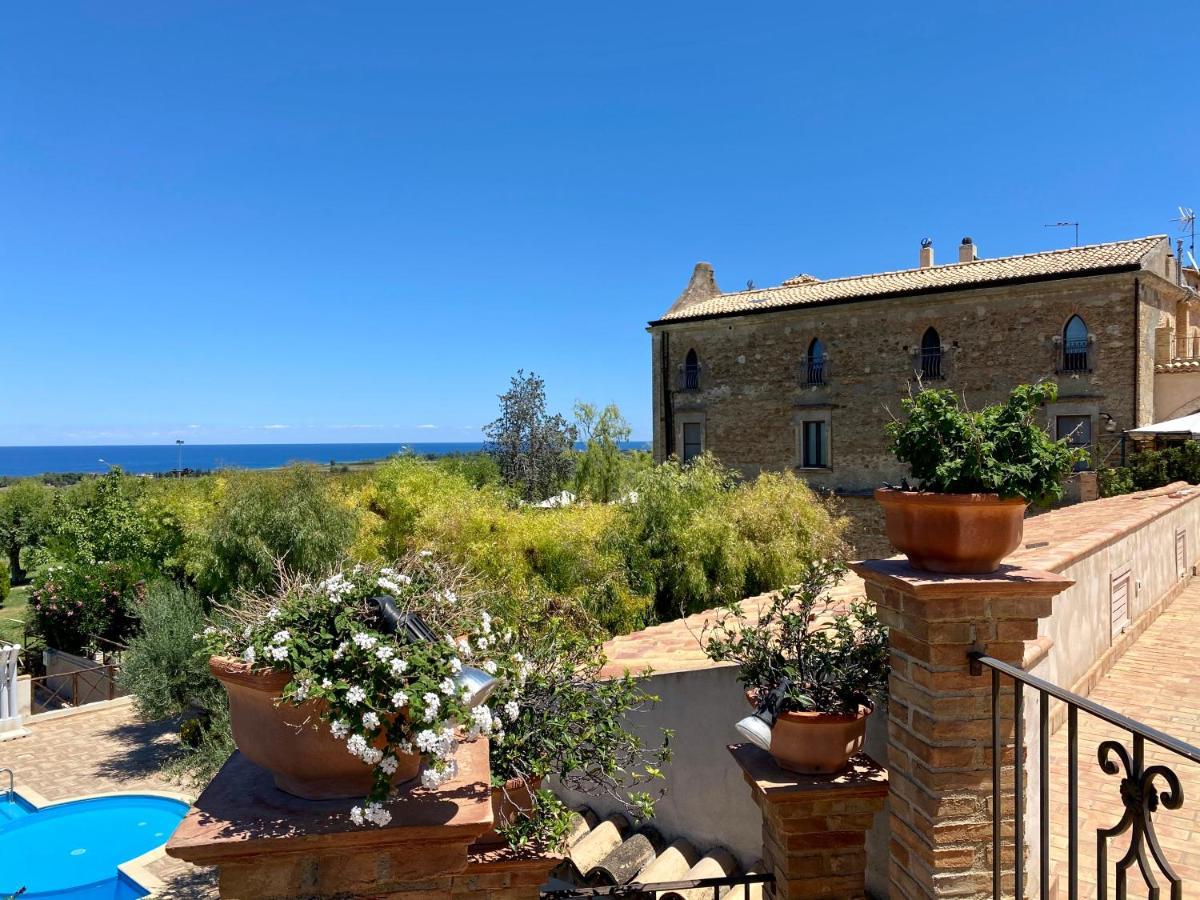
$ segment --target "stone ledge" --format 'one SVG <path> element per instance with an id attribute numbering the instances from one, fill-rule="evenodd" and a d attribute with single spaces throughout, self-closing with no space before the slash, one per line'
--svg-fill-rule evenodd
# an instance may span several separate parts
<path id="1" fill-rule="evenodd" d="M 1054 596 L 1074 584 L 1074 580 L 1052 572 L 1003 564 L 996 572 L 985 574 L 942 574 L 917 570 L 900 558 L 850 563 L 850 568 L 863 579 L 923 600 L 960 599 L 975 597 L 1032 596 Z"/>
<path id="2" fill-rule="evenodd" d="M 195 803 L 167 845 L 167 854 L 200 865 L 255 862 L 277 855 L 301 854 L 328 857 L 340 854 L 355 855 L 411 844 L 462 844 L 462 866 L 467 864 L 466 848 L 492 824 L 487 740 L 478 740 L 459 747 L 459 777 L 433 792 L 413 784 L 402 788 L 387 805 L 394 819 L 383 828 L 354 826 L 347 815 L 353 800 L 306 801 L 277 790 L 270 774 L 236 751 Z"/>
<path id="3" fill-rule="evenodd" d="M 847 770 L 839 775 L 802 775 L 782 769 L 767 752 L 752 744 L 729 745 L 729 751 L 743 771 L 744 777 L 757 797 L 770 802 L 782 802 L 836 798 L 886 797 L 888 793 L 888 774 L 886 769 L 863 752 L 853 757 Z"/>

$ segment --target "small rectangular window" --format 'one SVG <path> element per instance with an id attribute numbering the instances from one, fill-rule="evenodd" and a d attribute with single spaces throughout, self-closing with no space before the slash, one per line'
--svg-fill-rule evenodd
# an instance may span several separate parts
<path id="1" fill-rule="evenodd" d="M 815 420 L 802 422 L 802 467 L 807 468 L 824 468 L 829 467 L 827 437 L 827 423 L 822 420 Z"/>
<path id="2" fill-rule="evenodd" d="M 702 454 L 703 450 L 703 423 L 683 423 L 683 443 L 682 462 L 686 463 Z"/>

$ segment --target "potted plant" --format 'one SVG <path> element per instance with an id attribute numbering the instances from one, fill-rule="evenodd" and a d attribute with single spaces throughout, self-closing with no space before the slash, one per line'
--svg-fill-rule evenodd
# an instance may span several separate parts
<path id="1" fill-rule="evenodd" d="M 384 825 L 392 817 L 383 805 L 395 785 L 419 775 L 425 788 L 435 788 L 456 775 L 455 753 L 460 739 L 485 733 L 489 712 L 486 706 L 474 706 L 460 676 L 469 657 L 473 665 L 492 668 L 486 648 L 490 625 L 486 615 L 454 592 L 454 575 L 426 556 L 415 556 L 393 567 L 359 566 L 334 572 L 318 583 L 281 574 L 278 589 L 266 595 L 244 595 L 235 606 L 220 608 L 220 618 L 200 635 L 210 653 L 210 670 L 227 690 L 233 738 L 245 757 L 271 771 L 278 788 L 308 799 L 367 797 L 350 811 L 355 823 Z M 433 630 L 421 635 L 409 614 L 416 614 Z"/>
<path id="2" fill-rule="evenodd" d="M 660 743 L 647 743 L 630 729 L 630 717 L 659 699 L 644 692 L 632 674 L 606 678 L 601 674 L 606 661 L 597 636 L 581 632 L 578 625 L 550 617 L 502 633 L 496 629 L 492 648 L 499 685 L 489 702 L 493 724 L 490 747 L 495 827 L 479 843 L 503 842 L 514 848 L 535 847 L 557 848 L 566 836 L 570 812 L 555 794 L 543 786 L 543 779 L 554 778 L 565 789 L 617 802 L 632 820 L 651 818 L 657 797 L 644 788 L 663 778 L 663 767 L 669 762 L 671 732 L 663 730 Z"/>
<path id="3" fill-rule="evenodd" d="M 845 564 L 836 559 L 810 561 L 795 586 L 775 594 L 764 606 L 750 612 L 736 607 L 706 626 L 700 638 L 705 651 L 715 661 L 731 661 L 740 664 L 739 678 L 753 706 L 774 693 L 776 718 L 771 729 L 769 751 L 782 768 L 804 774 L 831 774 L 841 771 L 863 744 L 867 718 L 886 692 L 889 670 L 887 634 L 872 604 L 862 599 L 840 606 L 831 599 L 830 591 L 845 575 Z"/>
<path id="4" fill-rule="evenodd" d="M 1088 453 L 1070 447 L 1066 439 L 1052 440 L 1038 421 L 1042 407 L 1057 398 L 1057 386 L 1052 381 L 1014 387 L 1006 402 L 974 411 L 965 409 L 951 389 L 925 389 L 901 402 L 906 418 L 885 425 L 895 458 L 908 465 L 919 489 L 883 487 L 874 492 L 883 509 L 888 540 L 907 556 L 913 568 L 943 573 L 988 573 L 996 570 L 1003 559 L 1021 543 L 1025 510 L 1031 502 L 1048 502 L 1062 497 L 1062 480 Z"/>

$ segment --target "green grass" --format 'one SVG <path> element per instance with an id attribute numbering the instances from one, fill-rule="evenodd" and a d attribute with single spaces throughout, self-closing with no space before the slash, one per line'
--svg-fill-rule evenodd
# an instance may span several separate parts
<path id="1" fill-rule="evenodd" d="M 18 642 L 22 642 L 24 635 L 24 620 L 27 610 L 29 591 L 27 586 L 13 588 L 8 598 L 0 608 L 0 639 Z"/>

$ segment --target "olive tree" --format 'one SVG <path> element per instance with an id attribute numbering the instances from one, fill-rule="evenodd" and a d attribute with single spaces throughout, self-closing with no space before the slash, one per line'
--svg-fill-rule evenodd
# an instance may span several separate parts
<path id="1" fill-rule="evenodd" d="M 574 464 L 571 452 L 577 438 L 577 429 L 560 414 L 547 414 L 544 381 L 535 374 L 520 371 L 512 378 L 509 390 L 500 396 L 500 416 L 483 429 L 487 438 L 486 450 L 495 459 L 503 481 L 517 490 L 525 501 L 543 500 L 556 492 L 570 479 Z"/>

